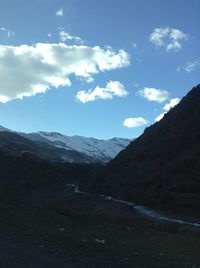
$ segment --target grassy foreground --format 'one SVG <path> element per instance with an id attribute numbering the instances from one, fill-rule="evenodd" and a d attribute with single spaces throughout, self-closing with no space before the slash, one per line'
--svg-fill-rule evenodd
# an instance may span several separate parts
<path id="1" fill-rule="evenodd" d="M 124 205 L 100 199 L 94 195 L 82 195 L 74 194 L 71 188 L 67 187 L 63 187 L 54 192 L 50 192 L 45 190 L 32 192 L 23 197 L 15 203 L 11 202 L 1 203 L 0 207 L 1 215 L 0 223 L 1 231 L 5 234 L 1 236 L 0 250 L 2 246 L 4 254 L 0 256 L 0 263 L 1 267 L 56 267 L 99 267 L 157 267 L 184 268 L 188 267 L 195 268 L 200 267 L 200 237 L 197 233 L 187 234 L 182 231 L 180 233 L 176 226 L 170 227 L 164 225 L 156 226 L 141 217 L 131 208 Z M 6 235 L 10 236 L 10 243 Z M 11 246 L 13 251 L 10 253 Z M 6 243 L 3 242 L 5 238 Z"/>

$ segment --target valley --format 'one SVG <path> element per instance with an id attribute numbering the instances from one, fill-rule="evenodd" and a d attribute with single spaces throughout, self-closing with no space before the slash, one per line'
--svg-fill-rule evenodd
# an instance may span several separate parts
<path id="1" fill-rule="evenodd" d="M 153 0 L 35 0 L 0 0 L 0 268 L 200 268 L 200 60 L 199 42 L 200 38 L 200 0 L 173 0 L 169 1 Z"/>
<path id="2" fill-rule="evenodd" d="M 112 160 L 105 165 L 97 156 L 97 152 L 102 156 L 106 142 L 77 136 L 70 138 L 57 133 L 42 133 L 33 135 L 34 139 L 1 127 L 0 136 L 0 237 L 0 266 L 8 268 L 34 267 L 45 268 L 61 267 L 68 268 L 106 267 L 111 268 L 125 267 L 146 268 L 196 268 L 200 267 L 199 249 L 200 245 L 199 196 L 199 105 L 199 86 L 197 86 L 174 108 L 159 122 L 146 129 L 140 137 L 133 141 Z M 77 161 L 65 158 L 65 161 L 58 161 L 59 157 L 68 151 L 77 156 Z M 113 138 L 106 151 L 110 151 L 111 142 L 115 144 L 113 148 L 124 148 L 123 140 Z M 95 161 L 89 161 L 95 156 L 87 153 L 89 149 L 93 148 L 96 155 Z M 185 116 L 190 110 L 195 116 Z M 89 142 L 101 145 L 95 148 Z M 78 151 L 78 147 L 85 148 L 82 152 Z M 44 141 L 44 136 L 48 137 L 49 141 Z"/>

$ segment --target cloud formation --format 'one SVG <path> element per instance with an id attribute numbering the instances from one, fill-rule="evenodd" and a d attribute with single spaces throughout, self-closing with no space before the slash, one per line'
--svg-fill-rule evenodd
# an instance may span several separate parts
<path id="1" fill-rule="evenodd" d="M 126 96 L 128 93 L 125 89 L 124 85 L 122 84 L 118 81 L 111 81 L 106 84 L 106 87 L 102 88 L 98 86 L 93 90 L 91 89 L 87 91 L 83 90 L 79 91 L 76 96 L 76 99 L 81 102 L 84 103 L 85 103 L 97 100 L 98 99 L 111 99 L 115 96 L 122 97 Z"/>
<path id="2" fill-rule="evenodd" d="M 138 91 L 137 94 L 145 98 L 150 101 L 154 101 L 160 103 L 164 102 L 165 101 L 169 98 L 169 93 L 165 90 L 164 90 L 153 88 L 146 87 L 144 88 L 143 89 Z"/>
<path id="3" fill-rule="evenodd" d="M 149 40 L 155 45 L 161 47 L 163 47 L 167 50 L 165 51 L 170 51 L 172 50 L 177 51 L 181 49 L 182 48 L 181 41 L 189 39 L 187 38 L 189 37 L 185 33 L 178 29 L 166 27 L 162 28 L 155 28 L 153 32 L 151 34 Z"/>
<path id="4" fill-rule="evenodd" d="M 155 118 L 155 122 L 159 122 L 164 116 L 166 113 L 167 112 L 164 112 L 162 113 Z"/>
<path id="5" fill-rule="evenodd" d="M 0 31 L 5 33 L 8 38 L 15 36 L 14 35 L 14 31 L 11 30 L 4 27 L 0 27 Z"/>
<path id="6" fill-rule="evenodd" d="M 168 111 L 177 105 L 180 101 L 180 99 L 179 98 L 175 98 L 173 99 L 172 99 L 168 102 L 170 103 L 165 104 L 164 108 L 162 108 L 166 111 Z"/>
<path id="7" fill-rule="evenodd" d="M 143 126 L 149 123 L 147 120 L 142 117 L 138 117 L 134 118 L 130 117 L 131 118 L 126 118 L 123 123 L 124 126 L 129 128 L 140 127 L 138 126 Z"/>
<path id="8" fill-rule="evenodd" d="M 183 70 L 189 73 L 193 71 L 197 68 L 200 67 L 200 60 L 196 60 L 188 62 L 183 66 L 179 65 L 177 68 L 177 70 L 178 72 L 182 70 Z"/>
<path id="9" fill-rule="evenodd" d="M 160 115 L 155 118 L 156 123 L 157 122 L 161 120 L 168 111 L 177 105 L 180 101 L 180 100 L 179 98 L 176 98 L 172 99 L 167 103 L 165 105 L 163 108 L 164 111 L 166 111 L 160 114 Z"/>
<path id="10" fill-rule="evenodd" d="M 60 30 L 59 33 L 60 41 L 65 42 L 65 41 L 69 41 L 74 42 L 79 44 L 83 43 L 82 39 L 80 37 L 71 35 L 63 30 Z"/>
<path id="11" fill-rule="evenodd" d="M 91 79 L 94 74 L 119 68 L 124 67 L 130 64 L 129 55 L 124 50 L 114 51 L 111 48 L 105 49 L 98 46 L 93 47 L 81 45 L 75 45 L 69 46 L 63 43 L 55 44 L 38 43 L 33 46 L 24 45 L 16 46 L 10 46 L 0 45 L 0 82 L 0 102 L 6 102 L 15 99 L 21 99 L 26 96 L 32 96 L 38 93 L 44 92 L 52 87 L 67 86 L 71 86 L 70 75 L 82 78 L 86 80 Z"/>
<path id="12" fill-rule="evenodd" d="M 64 14 L 64 12 L 62 8 L 57 11 L 56 12 L 56 16 L 63 16 Z"/>

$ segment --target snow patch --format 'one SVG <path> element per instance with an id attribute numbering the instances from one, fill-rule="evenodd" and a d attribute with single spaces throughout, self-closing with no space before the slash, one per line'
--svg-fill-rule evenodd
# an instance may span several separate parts
<path id="1" fill-rule="evenodd" d="M 52 145 L 52 144 L 60 148 L 63 148 L 69 150 L 74 150 L 87 155 L 101 162 L 105 163 L 112 159 L 123 149 L 131 142 L 131 140 L 122 138 L 114 138 L 106 140 L 85 137 L 74 135 L 76 136 L 69 136 L 63 135 L 59 133 L 53 132 L 45 132 L 41 131 L 34 133 L 28 134 L 27 138 L 34 140 L 35 140 L 37 136 L 37 140 L 42 140 L 40 141 L 46 142 Z"/>

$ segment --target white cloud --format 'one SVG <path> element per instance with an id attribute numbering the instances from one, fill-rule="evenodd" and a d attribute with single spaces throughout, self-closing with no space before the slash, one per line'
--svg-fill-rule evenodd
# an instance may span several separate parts
<path id="1" fill-rule="evenodd" d="M 88 80 L 92 79 L 92 75 L 102 72 L 124 67 L 130 64 L 129 55 L 124 50 L 114 51 L 111 49 L 105 49 L 98 46 L 92 47 L 82 45 L 76 46 L 78 45 L 69 46 L 63 43 L 55 44 L 39 43 L 33 46 L 24 45 L 16 46 L 12 46 L 0 45 L 0 96 L 0 102 L 6 102 L 15 99 L 21 99 L 26 96 L 32 96 L 38 93 L 44 92 L 52 87 L 67 86 L 71 86 L 70 75 L 71 75 Z"/>
<path id="2" fill-rule="evenodd" d="M 156 123 L 157 122 L 161 120 L 164 116 L 166 113 L 167 112 L 164 112 L 162 113 L 155 118 Z"/>
<path id="3" fill-rule="evenodd" d="M 144 89 L 138 91 L 137 94 L 145 98 L 150 101 L 155 101 L 161 103 L 167 100 L 169 96 L 169 93 L 165 90 L 158 89 L 154 88 L 150 88 L 147 87 L 143 88 Z"/>
<path id="4" fill-rule="evenodd" d="M 147 120 L 142 117 L 137 117 L 135 118 L 126 118 L 123 123 L 124 126 L 129 128 L 140 127 L 138 126 L 143 126 L 149 123 Z"/>
<path id="5" fill-rule="evenodd" d="M 167 50 L 165 51 L 170 51 L 172 50 L 177 51 L 181 49 L 182 48 L 181 41 L 186 40 L 188 39 L 188 35 L 181 31 L 182 30 L 166 27 L 164 28 L 155 28 L 153 32 L 151 34 L 149 40 L 154 44 L 157 46 L 163 47 Z"/>
<path id="6" fill-rule="evenodd" d="M 102 88 L 98 86 L 93 90 L 91 90 L 91 89 L 87 91 L 83 90 L 79 91 L 76 96 L 76 99 L 83 103 L 94 101 L 98 99 L 111 99 L 115 96 L 122 97 L 126 96 L 128 93 L 125 89 L 123 84 L 122 84 L 118 81 L 111 81 L 106 84 L 106 87 Z"/>
<path id="7" fill-rule="evenodd" d="M 180 64 L 177 68 L 178 73 L 179 71 L 183 70 L 189 73 L 193 71 L 197 68 L 200 67 L 200 60 L 195 60 L 193 61 L 187 62 L 184 66 L 180 66 Z"/>
<path id="8" fill-rule="evenodd" d="M 171 99 L 167 104 L 166 103 L 163 109 L 166 111 L 168 111 L 175 106 L 180 102 L 180 99 L 178 98 L 173 98 L 175 99 Z"/>
<path id="9" fill-rule="evenodd" d="M 1 31 L 5 33 L 8 39 L 9 38 L 14 36 L 14 31 L 11 30 L 4 27 L 1 27 L 0 30 Z"/>
<path id="10" fill-rule="evenodd" d="M 174 41 L 170 43 L 167 45 L 167 51 L 173 50 L 177 51 L 181 49 L 182 46 L 181 45 L 178 41 Z"/>
<path id="11" fill-rule="evenodd" d="M 50 33 L 49 32 L 47 36 L 50 38 L 52 37 L 52 34 Z"/>
<path id="12" fill-rule="evenodd" d="M 179 98 L 176 98 L 172 99 L 166 104 L 165 105 L 163 108 L 164 111 L 166 111 L 160 114 L 160 115 L 155 118 L 156 123 L 157 122 L 161 120 L 168 111 L 177 105 L 180 101 L 180 100 Z"/>
<path id="13" fill-rule="evenodd" d="M 73 41 L 80 44 L 81 43 L 83 43 L 82 39 L 80 37 L 71 35 L 63 30 L 62 30 L 60 31 L 59 32 L 60 39 L 62 42 L 69 41 Z"/>
<path id="14" fill-rule="evenodd" d="M 64 12 L 62 8 L 60 9 L 56 12 L 56 16 L 63 16 L 64 14 Z"/>
<path id="15" fill-rule="evenodd" d="M 1 96 L 0 94 L 0 102 L 5 103 L 9 101 L 9 98 L 5 96 Z"/>

